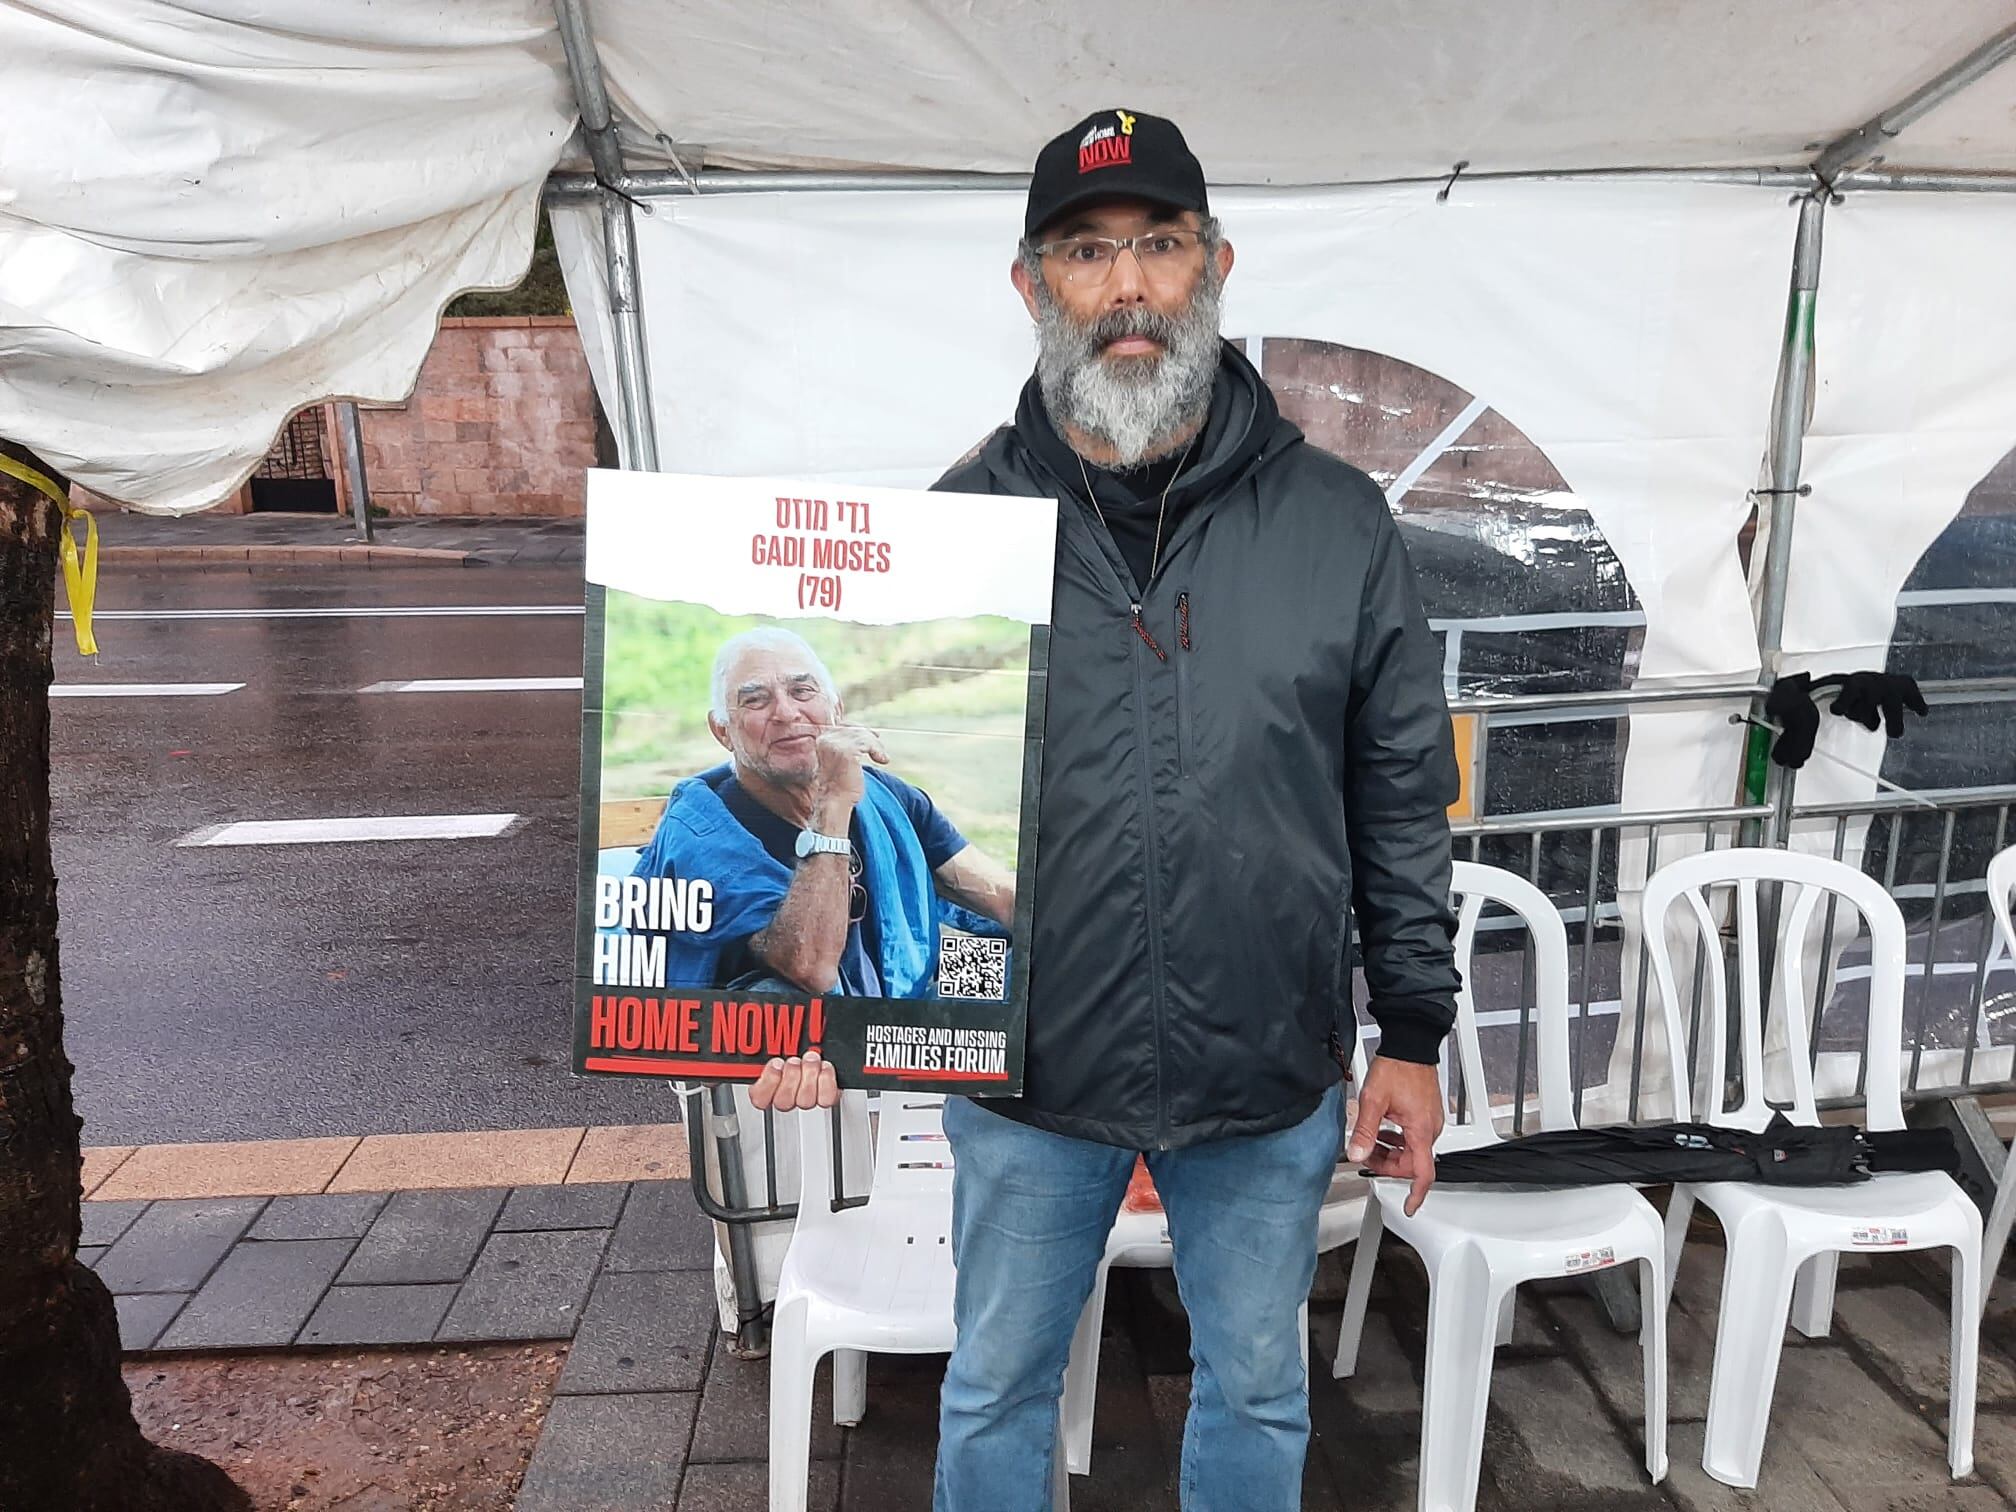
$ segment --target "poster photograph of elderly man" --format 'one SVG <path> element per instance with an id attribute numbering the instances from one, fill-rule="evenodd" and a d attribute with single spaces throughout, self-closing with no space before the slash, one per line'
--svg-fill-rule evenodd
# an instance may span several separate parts
<path id="1" fill-rule="evenodd" d="M 770 1059 L 816 1051 L 856 1084 L 1010 1092 L 1018 1090 L 1055 521 L 1055 502 L 746 478 L 596 472 L 588 491 L 582 850 L 574 1065 L 581 1072 L 751 1080 Z"/>

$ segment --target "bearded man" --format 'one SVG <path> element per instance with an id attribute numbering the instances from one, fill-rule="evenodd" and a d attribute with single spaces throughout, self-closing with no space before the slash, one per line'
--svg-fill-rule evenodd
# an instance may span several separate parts
<path id="1" fill-rule="evenodd" d="M 1062 1370 L 1138 1152 L 1144 1154 L 1165 1209 L 1177 1282 L 1191 1321 L 1195 1371 L 1179 1481 L 1188 1512 L 1285 1512 L 1299 1506 L 1309 1416 L 1298 1316 L 1313 1276 L 1318 1215 L 1339 1154 L 1342 1066 L 1355 1039 L 1347 914 L 1353 914 L 1378 1042 L 1347 1153 L 1378 1173 L 1411 1179 L 1410 1214 L 1428 1192 L 1443 1109 L 1433 1063 L 1455 1014 L 1448 808 L 1458 790 L 1439 660 L 1395 525 L 1371 478 L 1305 442 L 1240 353 L 1219 339 L 1220 297 L 1234 254 L 1208 207 L 1204 173 L 1174 124 L 1145 114 L 1105 110 L 1049 143 L 1036 161 L 1013 280 L 1037 325 L 1038 363 L 1013 420 L 940 482 L 945 489 L 1060 499 L 1024 1092 L 1017 1100 L 948 1099 L 943 1119 L 955 1160 L 956 1346 L 942 1390 L 936 1512 L 1035 1512 L 1048 1506 Z M 773 1065 L 756 1087 L 759 1102 L 808 1108 L 836 1097 L 830 1066 Z"/>

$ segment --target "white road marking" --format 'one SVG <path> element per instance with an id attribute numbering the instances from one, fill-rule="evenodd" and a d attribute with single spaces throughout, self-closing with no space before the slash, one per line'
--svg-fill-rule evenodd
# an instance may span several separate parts
<path id="1" fill-rule="evenodd" d="M 215 696 L 229 693 L 247 686 L 242 682 L 204 683 L 88 683 L 51 685 L 50 698 L 178 697 L 189 696 Z"/>
<path id="2" fill-rule="evenodd" d="M 145 610 L 95 610 L 93 618 L 99 621 L 282 619 L 443 617 L 506 617 L 581 616 L 586 612 L 581 605 L 553 605 L 341 606 L 294 608 L 216 608 Z M 68 611 L 59 611 L 58 618 L 71 619 Z"/>
<path id="3" fill-rule="evenodd" d="M 490 838 L 502 834 L 518 820 L 518 814 L 391 815 L 294 820 L 242 821 L 209 826 L 191 832 L 175 842 L 177 846 L 200 847 Z"/>
<path id="4" fill-rule="evenodd" d="M 582 690 L 583 677 L 567 677 L 523 677 L 386 680 L 358 689 L 363 693 L 433 693 Z"/>

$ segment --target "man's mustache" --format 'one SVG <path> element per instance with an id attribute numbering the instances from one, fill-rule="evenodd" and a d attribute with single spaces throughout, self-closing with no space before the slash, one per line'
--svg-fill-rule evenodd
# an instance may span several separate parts
<path id="1" fill-rule="evenodd" d="M 1118 340 L 1130 337 L 1146 337 L 1165 347 L 1172 345 L 1181 332 L 1180 320 L 1143 306 L 1107 312 L 1081 328 L 1088 346 L 1095 352 Z"/>

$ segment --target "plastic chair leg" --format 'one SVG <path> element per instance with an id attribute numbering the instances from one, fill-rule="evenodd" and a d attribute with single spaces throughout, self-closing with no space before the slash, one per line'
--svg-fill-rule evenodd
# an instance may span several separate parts
<path id="1" fill-rule="evenodd" d="M 1664 1291 L 1669 1298 L 1673 1293 L 1679 1265 L 1696 1199 L 1685 1187 L 1675 1186 L 1672 1191 L 1665 1218 L 1665 1260 Z"/>
<path id="2" fill-rule="evenodd" d="M 1510 1344 L 1516 1330 L 1516 1289 L 1508 1288 L 1500 1304 L 1494 1340 L 1495 1347 L 1503 1347 Z"/>
<path id="3" fill-rule="evenodd" d="M 1645 1462 L 1649 1477 L 1656 1484 L 1664 1479 L 1668 1470 L 1667 1433 L 1667 1299 L 1663 1287 L 1663 1261 L 1645 1260 L 1639 1263 L 1641 1292 L 1640 1326 L 1645 1408 Z"/>
<path id="4" fill-rule="evenodd" d="M 865 1415 L 866 1397 L 866 1353 L 858 1350 L 841 1349 L 835 1351 L 833 1357 L 833 1417 L 836 1424 L 850 1427 L 859 1425 Z"/>
<path id="5" fill-rule="evenodd" d="M 1481 1469 L 1483 1435 L 1494 1354 L 1493 1340 L 1503 1294 L 1494 1284 L 1487 1264 L 1474 1250 L 1457 1251 L 1431 1276 L 1427 1349 L 1424 1375 L 1418 1506 L 1421 1512 L 1472 1512 Z"/>
<path id="6" fill-rule="evenodd" d="M 1051 1500 L 1051 1512 L 1070 1512 L 1070 1471 L 1067 1464 L 1063 1433 L 1063 1422 L 1060 1408 L 1058 1430 L 1053 1441 L 1050 1484 Z"/>
<path id="7" fill-rule="evenodd" d="M 1383 1218 L 1377 1197 L 1367 1200 L 1360 1234 L 1355 1244 L 1352 1267 L 1333 1368 L 1333 1379 L 1343 1379 L 1354 1375 L 1379 1244 L 1383 1233 Z"/>
<path id="8" fill-rule="evenodd" d="M 769 1512 L 804 1512 L 807 1506 L 813 1383 L 817 1360 L 807 1337 L 805 1310 L 801 1304 L 779 1307 L 773 1318 L 770 1355 L 769 1446 Z"/>
<path id="9" fill-rule="evenodd" d="M 1298 1341 L 1306 1391 L 1309 1381 L 1310 1348 L 1309 1333 L 1309 1307 L 1306 1297 L 1298 1310 Z"/>
<path id="10" fill-rule="evenodd" d="M 1789 1254 L 1787 1233 L 1777 1215 L 1765 1212 L 1729 1229 L 1704 1441 L 1703 1468 L 1714 1479 L 1737 1488 L 1756 1486 L 1797 1263 Z"/>
<path id="11" fill-rule="evenodd" d="M 1070 1474 L 1089 1475 L 1095 1402 L 1109 1266 L 1103 1258 L 1096 1270 L 1093 1285 L 1074 1332 L 1063 1381 L 1060 1434 L 1064 1461 Z"/>
<path id="12" fill-rule="evenodd" d="M 1799 1268 L 1795 1278 L 1790 1317 L 1791 1325 L 1807 1338 L 1824 1338 L 1830 1333 L 1839 1263 L 1838 1252 L 1829 1251 L 1811 1257 Z"/>
<path id="13" fill-rule="evenodd" d="M 1974 1462 L 1973 1445 L 1977 1388 L 1980 1300 L 1984 1287 L 1984 1272 L 1978 1254 L 1965 1245 L 1953 1247 L 1950 1347 L 1949 1466 L 1952 1477 L 1958 1480 L 1972 1473 Z"/>
<path id="14" fill-rule="evenodd" d="M 2016 1220 L 2016 1149 L 2012 1149 L 2005 1161 L 1990 1214 L 1985 1227 L 1981 1269 L 1981 1304 L 1984 1310 L 2011 1231 L 2012 1220 Z"/>

